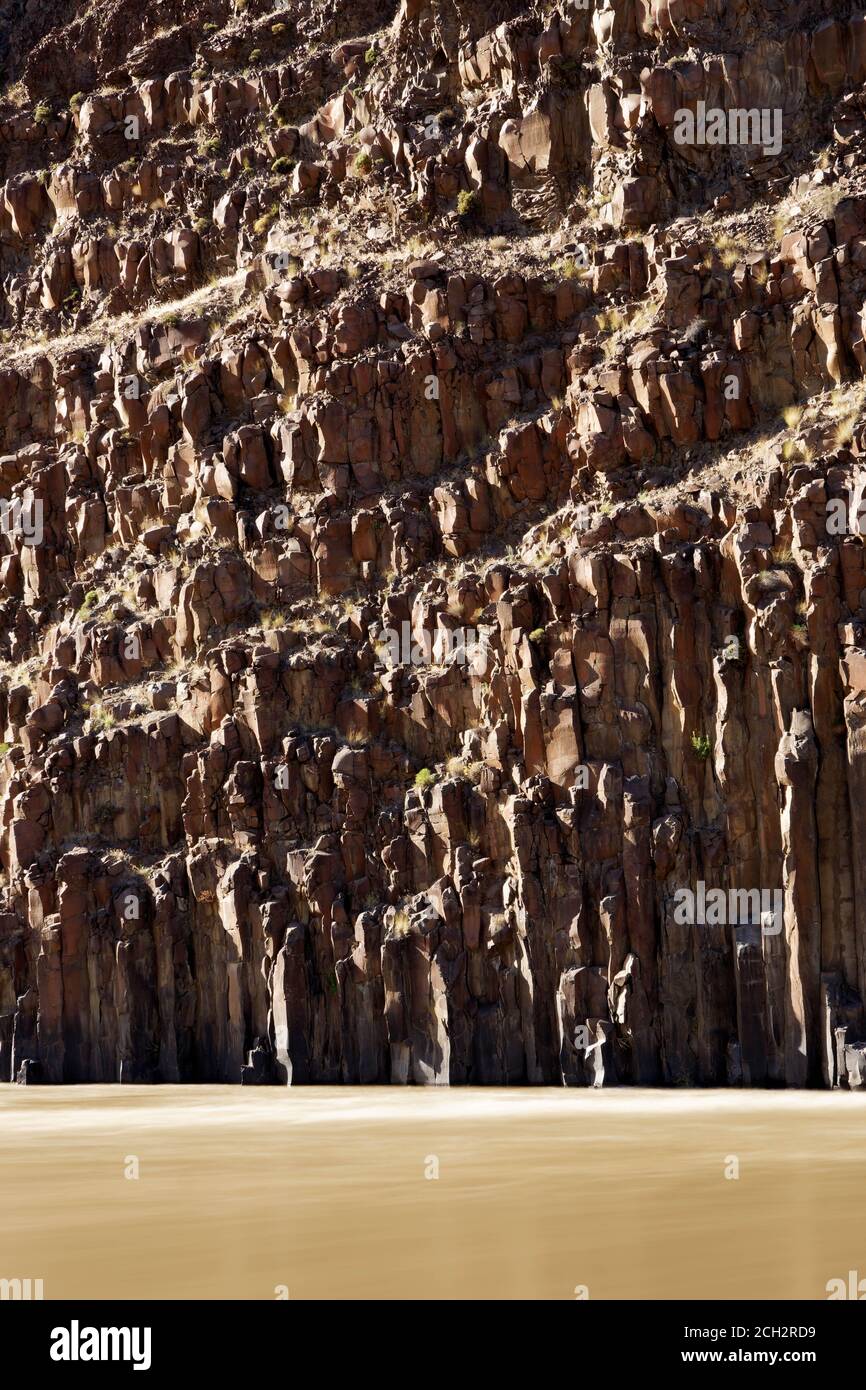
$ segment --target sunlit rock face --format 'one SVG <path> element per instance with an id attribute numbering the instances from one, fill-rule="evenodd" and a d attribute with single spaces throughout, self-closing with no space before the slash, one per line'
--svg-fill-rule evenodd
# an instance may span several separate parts
<path id="1" fill-rule="evenodd" d="M 55 2 L 0 19 L 0 658 L 0 1079 L 24 1082 L 861 1087 L 866 1083 L 866 770 L 866 568 L 863 547 L 866 260 L 866 19 L 824 3 L 707 3 L 309 0 L 283 11 L 264 0 L 175 0 L 158 8 Z"/>

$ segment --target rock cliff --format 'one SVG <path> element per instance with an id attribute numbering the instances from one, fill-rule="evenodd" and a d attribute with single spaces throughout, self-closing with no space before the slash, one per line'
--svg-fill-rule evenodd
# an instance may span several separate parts
<path id="1" fill-rule="evenodd" d="M 10 0 L 0 19 L 0 1081 L 864 1086 L 866 1073 L 866 563 L 859 518 L 866 477 L 866 14 L 835 0 L 301 0 L 286 9 L 267 0 Z"/>

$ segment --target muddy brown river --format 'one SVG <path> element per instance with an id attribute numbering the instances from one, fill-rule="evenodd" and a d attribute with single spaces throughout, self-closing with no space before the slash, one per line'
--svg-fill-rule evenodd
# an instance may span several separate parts
<path id="1" fill-rule="evenodd" d="M 404 1299 L 744 1298 L 825 1299 L 827 1282 L 857 1269 L 866 1278 L 866 1099 L 849 1094 L 536 1090 L 165 1087 L 20 1088 L 0 1085 L 0 1279 L 41 1279 L 45 1298 Z"/>

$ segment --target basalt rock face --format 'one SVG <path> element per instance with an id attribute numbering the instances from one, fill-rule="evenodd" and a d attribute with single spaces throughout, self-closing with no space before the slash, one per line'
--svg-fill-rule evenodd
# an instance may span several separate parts
<path id="1" fill-rule="evenodd" d="M 0 1081 L 829 1086 L 866 1086 L 866 556 L 858 518 L 866 476 L 866 15 L 839 0 L 559 0 L 558 4 L 460 0 L 196 1 L 8 4 L 0 26 L 0 798 Z M 756 143 L 680 141 L 682 112 L 734 114 Z"/>

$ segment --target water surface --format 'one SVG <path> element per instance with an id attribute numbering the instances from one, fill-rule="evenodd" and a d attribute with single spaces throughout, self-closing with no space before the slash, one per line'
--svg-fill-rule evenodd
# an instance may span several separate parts
<path id="1" fill-rule="evenodd" d="M 272 1299 L 281 1285 L 292 1299 L 575 1298 L 575 1286 L 588 1286 L 590 1298 L 826 1298 L 826 1282 L 858 1268 L 866 1278 L 866 1098 L 842 1093 L 791 1093 L 355 1088 L 106 1087 L 22 1088 L 0 1085 L 0 1278 L 43 1278 L 45 1297 Z M 740 1178 L 725 1178 L 736 1156 Z"/>

